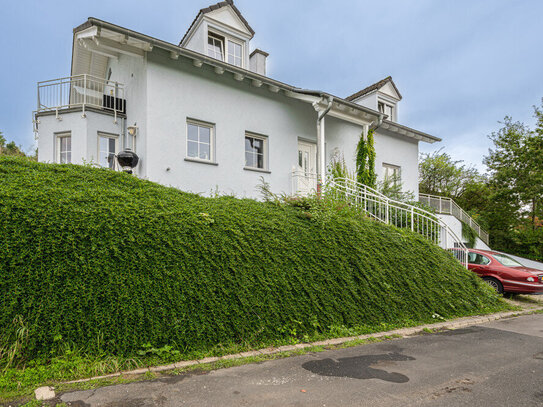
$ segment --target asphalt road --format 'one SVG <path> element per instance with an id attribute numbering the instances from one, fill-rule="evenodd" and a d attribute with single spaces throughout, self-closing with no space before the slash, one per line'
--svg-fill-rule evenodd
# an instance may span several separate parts
<path id="1" fill-rule="evenodd" d="M 432 334 L 343 349 L 334 350 L 214 371 L 204 374 L 193 374 L 63 394 L 61 399 L 73 406 L 260 406 L 473 406 L 481 407 L 514 406 L 543 406 L 543 314 L 535 314 L 436 334 Z"/>

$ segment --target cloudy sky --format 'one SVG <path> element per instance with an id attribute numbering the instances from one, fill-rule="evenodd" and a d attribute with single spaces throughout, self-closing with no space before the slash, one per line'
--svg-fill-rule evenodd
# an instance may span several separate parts
<path id="1" fill-rule="evenodd" d="M 422 143 L 421 150 L 427 152 L 442 148 L 456 159 L 482 168 L 481 162 L 490 145 L 487 135 L 501 127 L 498 122 L 506 115 L 533 125 L 533 105 L 540 105 L 543 94 L 543 57 L 541 41 L 543 37 L 543 0 L 380 0 L 354 1 L 300 0 L 292 1 L 236 0 L 236 5 L 257 33 L 251 45 L 269 52 L 268 74 L 275 79 L 300 87 L 323 90 L 339 96 L 346 96 L 391 74 L 403 97 L 398 110 L 400 123 L 442 138 L 443 142 L 430 145 Z M 72 28 L 93 16 L 177 44 L 200 8 L 213 4 L 211 0 L 106 0 L 81 1 L 77 0 L 0 0 L 3 18 L 0 39 L 3 56 L 0 63 L 0 129 L 8 140 L 14 140 L 29 151 L 35 143 L 32 131 L 31 114 L 36 104 L 36 82 L 70 75 Z"/>

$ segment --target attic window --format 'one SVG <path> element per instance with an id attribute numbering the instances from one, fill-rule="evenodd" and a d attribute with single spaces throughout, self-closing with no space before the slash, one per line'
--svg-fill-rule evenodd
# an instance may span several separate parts
<path id="1" fill-rule="evenodd" d="M 230 40 L 228 42 L 228 63 L 241 67 L 242 65 L 242 45 Z"/>
<path id="2" fill-rule="evenodd" d="M 208 36 L 208 56 L 223 61 L 224 59 L 224 38 L 210 33 Z"/>
<path id="3" fill-rule="evenodd" d="M 394 106 L 388 104 L 383 102 L 378 102 L 378 111 L 387 115 L 388 116 L 388 120 L 394 120 L 393 111 L 394 113 Z"/>

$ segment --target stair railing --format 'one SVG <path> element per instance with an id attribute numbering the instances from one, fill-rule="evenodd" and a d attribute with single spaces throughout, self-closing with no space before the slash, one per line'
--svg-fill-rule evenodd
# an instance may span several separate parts
<path id="1" fill-rule="evenodd" d="M 394 200 L 371 188 L 354 180 L 345 178 L 330 179 L 326 185 L 325 193 L 363 210 L 369 217 L 381 222 L 410 230 L 420 234 L 432 242 L 447 250 L 453 251 L 454 256 L 467 268 L 468 250 L 460 238 L 436 215 L 419 207 L 403 202 Z"/>

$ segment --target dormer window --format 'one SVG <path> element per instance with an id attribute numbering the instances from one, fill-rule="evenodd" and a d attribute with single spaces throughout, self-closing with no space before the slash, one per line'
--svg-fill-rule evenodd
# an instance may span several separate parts
<path id="1" fill-rule="evenodd" d="M 394 119 L 393 112 L 394 114 L 394 106 L 391 105 L 383 102 L 378 102 L 378 110 L 379 112 L 387 115 L 389 120 L 393 121 Z"/>
<path id="2" fill-rule="evenodd" d="M 208 37 L 208 56 L 218 60 L 224 61 L 241 68 L 243 64 L 243 45 L 238 42 L 217 34 L 209 32 Z"/>
<path id="3" fill-rule="evenodd" d="M 223 61 L 224 59 L 224 38 L 210 33 L 208 36 L 208 56 Z"/>
<path id="4" fill-rule="evenodd" d="M 229 40 L 228 41 L 228 49 L 227 53 L 228 57 L 228 63 L 240 67 L 242 66 L 242 45 L 233 41 Z"/>

